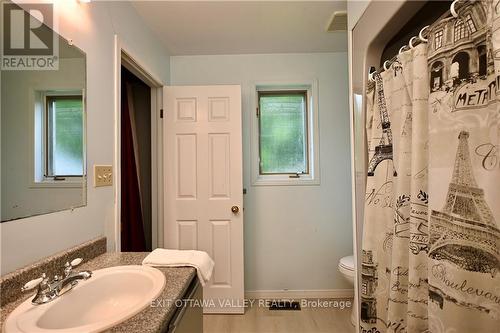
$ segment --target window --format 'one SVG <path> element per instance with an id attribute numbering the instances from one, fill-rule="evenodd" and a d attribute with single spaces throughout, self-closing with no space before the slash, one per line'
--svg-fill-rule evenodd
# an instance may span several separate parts
<path id="1" fill-rule="evenodd" d="M 456 21 L 454 29 L 454 42 L 456 42 L 468 36 L 468 31 L 463 21 L 459 19 L 459 20 Z"/>
<path id="2" fill-rule="evenodd" d="M 308 133 L 307 91 L 262 91 L 258 93 L 259 105 L 259 172 L 261 175 L 270 174 L 289 174 L 295 176 L 309 173 L 307 141 L 308 141 Z"/>
<path id="3" fill-rule="evenodd" d="M 430 85 L 431 91 L 436 91 L 440 89 L 442 85 L 442 76 L 444 64 L 440 61 L 437 61 L 432 64 L 430 74 Z"/>
<path id="4" fill-rule="evenodd" d="M 43 146 L 45 165 L 44 176 L 50 178 L 81 177 L 84 171 L 83 148 L 83 100 L 81 95 L 47 95 L 45 99 L 44 132 L 45 134 L 44 147 Z"/>
<path id="5" fill-rule="evenodd" d="M 442 47 L 443 34 L 443 30 L 440 30 L 435 33 L 434 43 L 434 47 L 436 50 Z"/>
<path id="6" fill-rule="evenodd" d="M 470 13 L 466 15 L 466 22 L 470 33 L 475 33 L 477 30 L 473 20 Z"/>
<path id="7" fill-rule="evenodd" d="M 318 98 L 318 86 L 316 80 L 301 82 L 282 82 L 273 84 L 268 82 L 254 85 L 255 91 L 254 99 L 250 100 L 252 104 L 250 108 L 256 111 L 251 121 L 251 165 L 252 185 L 259 186 L 290 185 L 320 185 L 319 161 Z"/>

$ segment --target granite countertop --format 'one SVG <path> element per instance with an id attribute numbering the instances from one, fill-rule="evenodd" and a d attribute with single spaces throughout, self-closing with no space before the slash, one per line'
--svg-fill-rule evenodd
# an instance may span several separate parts
<path id="1" fill-rule="evenodd" d="M 160 295 L 156 299 L 154 303 L 162 305 L 157 307 L 149 306 L 129 319 L 105 331 L 108 332 L 141 332 L 145 333 L 160 332 L 166 327 L 175 312 L 175 300 L 182 298 L 196 273 L 195 269 L 191 267 L 180 267 L 176 268 L 157 268 L 164 273 L 166 279 L 165 286 Z M 108 267 L 124 265 L 140 265 L 148 253 L 138 252 L 124 252 L 122 253 L 105 253 L 85 263 L 82 263 L 76 270 L 95 270 Z M 3 324 L 7 316 L 11 312 L 21 303 L 27 299 L 33 297 L 33 293 L 30 293 L 0 308 L 0 323 Z"/>

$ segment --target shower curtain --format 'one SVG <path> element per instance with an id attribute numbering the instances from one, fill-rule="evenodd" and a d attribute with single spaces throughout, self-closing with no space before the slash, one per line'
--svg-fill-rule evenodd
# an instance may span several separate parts
<path id="1" fill-rule="evenodd" d="M 457 18 L 450 17 L 437 21 L 429 27 L 428 41 L 400 54 L 388 70 L 375 75 L 375 81 L 367 89 L 367 132 L 369 152 L 365 209 L 360 298 L 361 332 L 445 332 L 462 333 L 499 332 L 500 313 L 500 162 L 498 157 L 500 116 L 499 90 L 500 58 L 499 1 L 471 1 L 460 7 Z"/>
<path id="2" fill-rule="evenodd" d="M 121 138 L 121 181 L 122 187 L 121 194 L 121 252 L 142 252 L 146 251 L 146 247 L 145 234 L 143 224 L 143 219 L 139 173 L 140 168 L 138 160 L 137 133 L 135 124 L 134 113 L 133 93 L 130 84 L 127 80 L 126 75 L 122 75 L 121 124 L 122 129 Z"/>

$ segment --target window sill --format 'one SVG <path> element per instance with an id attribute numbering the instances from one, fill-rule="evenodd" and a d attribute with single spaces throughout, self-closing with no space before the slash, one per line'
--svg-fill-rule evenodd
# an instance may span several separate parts
<path id="1" fill-rule="evenodd" d="M 259 175 L 253 180 L 252 185 L 255 186 L 307 186 L 320 185 L 320 181 L 318 177 L 316 177 L 309 175 L 302 175 L 298 178 L 290 178 L 289 175 Z"/>
<path id="2" fill-rule="evenodd" d="M 74 178 L 70 180 L 60 180 L 56 181 L 48 179 L 47 180 L 39 181 L 35 181 L 31 183 L 29 187 L 32 188 L 83 188 L 85 183 L 83 179 L 82 178 L 76 179 Z"/>

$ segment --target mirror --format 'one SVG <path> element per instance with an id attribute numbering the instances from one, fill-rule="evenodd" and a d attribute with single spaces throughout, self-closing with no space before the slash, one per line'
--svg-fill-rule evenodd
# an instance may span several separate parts
<path id="1" fill-rule="evenodd" d="M 1 222 L 86 206 L 86 155 L 85 151 L 86 121 L 85 103 L 86 83 L 86 55 L 76 47 L 69 44 L 67 40 L 59 36 L 44 25 L 45 33 L 54 34 L 53 41 L 57 46 L 55 56 L 56 68 L 24 68 L 9 69 L 2 66 L 1 75 Z M 1 57 L 5 58 L 5 50 Z M 6 63 L 2 58 L 2 65 Z"/>

